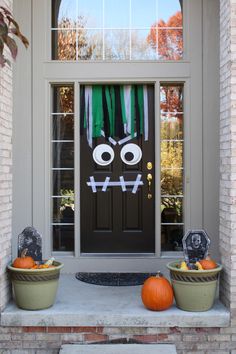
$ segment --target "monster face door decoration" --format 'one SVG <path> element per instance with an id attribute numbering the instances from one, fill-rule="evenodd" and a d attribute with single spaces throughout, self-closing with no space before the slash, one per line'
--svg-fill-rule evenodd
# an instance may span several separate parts
<path id="1" fill-rule="evenodd" d="M 86 129 L 88 145 L 93 148 L 93 138 L 104 137 L 111 145 L 104 143 L 96 146 L 92 153 L 92 157 L 95 163 L 100 166 L 107 166 L 111 164 L 116 157 L 113 147 L 117 144 L 121 146 L 120 157 L 123 163 L 130 166 L 138 164 L 142 158 L 142 151 L 139 145 L 129 141 L 142 135 L 144 136 L 144 141 L 148 141 L 148 104 L 147 89 L 146 85 L 130 85 L 100 86 L 98 85 L 94 86 L 85 86 L 81 101 L 85 104 L 80 114 L 84 117 L 84 125 L 81 130 Z M 124 180 L 124 176 L 119 176 L 119 180 L 113 180 L 107 175 L 103 181 L 96 181 L 94 176 L 89 176 L 89 180 L 87 184 L 91 189 L 95 194 L 100 187 L 102 192 L 106 192 L 108 187 L 117 187 L 121 188 L 122 192 L 126 192 L 128 187 L 132 187 L 132 193 L 135 194 L 139 186 L 143 186 L 142 175 L 138 173 L 135 180 Z M 117 137 L 120 138 L 117 142 Z"/>
<path id="2" fill-rule="evenodd" d="M 133 186 L 132 193 L 136 194 L 138 187 L 143 185 L 143 182 L 141 181 L 142 175 L 138 174 L 135 181 L 125 181 L 123 176 L 119 176 L 119 181 L 110 181 L 110 177 L 108 175 L 103 182 L 96 182 L 93 176 L 90 176 L 90 181 L 86 184 L 91 187 L 92 190 L 95 194 L 97 191 L 97 187 L 101 187 L 103 192 L 107 192 L 106 191 L 108 187 L 120 187 L 123 193 L 127 191 L 126 186 Z M 142 152 L 139 146 L 133 143 L 128 144 L 123 146 L 120 153 L 120 157 L 123 162 L 128 165 L 133 165 L 138 164 L 142 157 Z M 94 149 L 93 154 L 93 158 L 96 164 L 102 166 L 106 166 L 110 164 L 113 160 L 115 156 L 114 151 L 110 145 L 104 144 L 100 144 Z M 117 143 L 121 145 L 122 141 L 120 141 Z"/>

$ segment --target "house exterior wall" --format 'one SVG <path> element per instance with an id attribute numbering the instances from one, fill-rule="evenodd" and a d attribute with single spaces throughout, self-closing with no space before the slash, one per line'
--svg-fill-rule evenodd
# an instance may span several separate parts
<path id="1" fill-rule="evenodd" d="M 12 67 L 6 66 L 2 69 L 0 67 L 0 251 L 1 249 L 0 258 L 0 310 L 2 310 L 7 302 L 10 295 L 9 286 L 6 273 L 6 264 L 11 260 L 11 239 L 12 235 L 11 231 L 12 213 L 12 107 Z M 13 4 L 13 0 L 1 0 L 0 5 L 5 7 L 11 9 Z"/>
<path id="2" fill-rule="evenodd" d="M 236 186 L 235 181 L 235 165 L 236 161 L 233 155 L 235 135 L 235 120 L 232 115 L 235 109 L 233 106 L 234 102 L 232 82 L 233 78 L 233 65 L 232 60 L 234 47 L 232 42 L 234 29 L 232 26 L 235 15 L 233 11 L 235 5 L 234 1 L 225 0 L 221 1 L 220 14 L 220 99 L 220 184 L 220 250 L 222 262 L 224 269 L 220 290 L 222 300 L 227 306 L 232 308 L 233 304 L 231 302 L 233 293 L 231 291 L 233 284 L 232 282 L 233 278 L 232 262 L 235 251 L 231 246 L 234 238 L 235 231 L 233 226 L 236 220 L 234 211 L 235 207 L 235 199 L 234 195 Z"/>
<path id="3" fill-rule="evenodd" d="M 224 269 L 221 280 L 220 296 L 225 305 L 231 310 L 231 324 L 229 328 L 150 328 L 88 327 L 0 327 L 0 353 L 4 350 L 8 353 L 58 353 L 61 344 L 80 342 L 102 342 L 110 340 L 118 340 L 122 338 L 128 341 L 138 341 L 144 343 L 175 343 L 179 354 L 236 354 L 236 60 L 236 0 L 220 0 L 220 137 L 220 202 L 219 206 L 220 224 L 220 249 L 221 259 Z M 12 106 L 11 102 L 12 84 L 12 69 L 6 68 L 0 71 L 0 176 L 0 244 L 1 250 L 0 275 L 1 279 L 0 298 L 0 309 L 4 307 L 9 297 L 8 285 L 5 272 L 5 267 L 11 255 L 10 245 L 11 231 L 11 126 Z M 11 6 L 11 1 L 0 1 L 0 4 Z"/>

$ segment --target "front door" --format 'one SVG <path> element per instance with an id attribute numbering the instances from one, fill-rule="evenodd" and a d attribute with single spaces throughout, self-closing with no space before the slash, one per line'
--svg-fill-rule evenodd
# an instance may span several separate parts
<path id="1" fill-rule="evenodd" d="M 155 253 L 155 168 L 154 163 L 155 159 L 154 108 L 154 85 L 146 85 L 146 100 L 143 105 L 139 106 L 138 97 L 135 93 L 138 85 L 130 85 L 134 91 L 134 108 L 133 117 L 135 126 L 130 136 L 126 125 L 124 136 L 116 135 L 116 128 L 110 138 L 102 131 L 103 136 L 89 138 L 89 124 L 91 125 L 92 119 L 88 118 L 87 127 L 85 122 L 80 144 L 81 212 L 81 253 L 94 254 L 132 254 Z M 81 97 L 81 106 L 86 106 L 81 115 L 89 115 L 93 108 L 93 115 L 96 108 L 94 103 L 90 105 L 85 93 Z M 119 112 L 114 117 L 116 126 L 123 107 L 121 101 L 121 107 L 113 107 L 114 111 Z M 113 85 L 114 98 L 118 89 L 125 91 L 125 86 L 119 85 Z M 99 96 L 96 96 L 98 111 L 101 107 L 105 110 L 104 102 L 99 102 Z M 132 110 L 132 96 L 131 101 L 126 97 L 125 105 Z M 140 127 L 140 108 L 144 111 L 142 129 Z M 104 130 L 107 130 L 105 118 L 104 120 Z M 87 86 L 83 86 L 83 93 Z M 112 91 L 110 86 L 107 91 Z M 143 134 L 139 133 L 143 128 Z M 90 90 L 94 89 L 90 85 Z M 99 120 L 99 116 L 95 119 Z"/>

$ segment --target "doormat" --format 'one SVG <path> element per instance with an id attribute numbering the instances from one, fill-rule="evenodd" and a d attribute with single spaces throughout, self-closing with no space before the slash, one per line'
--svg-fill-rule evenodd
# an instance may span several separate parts
<path id="1" fill-rule="evenodd" d="M 96 285 L 111 286 L 129 286 L 142 285 L 147 278 L 151 276 L 155 276 L 157 274 L 155 273 L 93 273 L 79 272 L 75 275 L 78 280 L 88 283 Z"/>

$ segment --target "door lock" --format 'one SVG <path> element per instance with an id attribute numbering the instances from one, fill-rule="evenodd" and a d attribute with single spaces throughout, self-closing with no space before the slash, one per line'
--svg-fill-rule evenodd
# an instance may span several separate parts
<path id="1" fill-rule="evenodd" d="M 147 162 L 147 169 L 150 170 L 151 170 L 153 166 L 152 163 L 153 162 Z"/>

